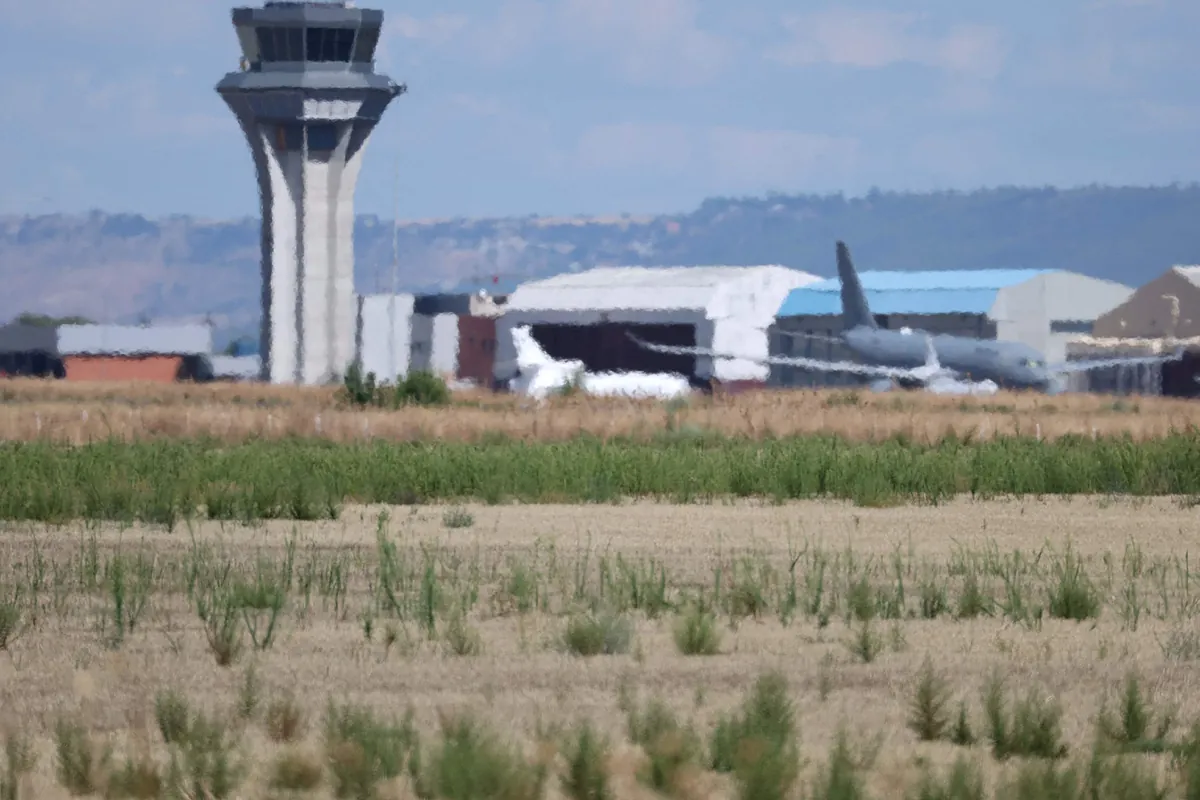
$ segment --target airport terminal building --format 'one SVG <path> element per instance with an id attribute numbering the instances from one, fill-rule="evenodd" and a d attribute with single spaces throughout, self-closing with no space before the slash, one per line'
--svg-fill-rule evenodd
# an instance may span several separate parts
<path id="1" fill-rule="evenodd" d="M 941 271 L 865 271 L 858 273 L 870 308 L 880 327 L 895 330 L 909 328 L 944 334 L 1023 342 L 1042 352 L 1048 362 L 1066 361 L 1068 340 L 1090 332 L 1096 319 L 1129 299 L 1135 293 L 1131 287 L 1066 271 L 1021 269 L 991 270 Z M 854 355 L 834 340 L 842 331 L 840 283 L 835 277 L 792 290 L 780 308 L 770 336 L 771 355 L 807 357 L 825 360 L 852 360 Z M 839 373 L 820 373 L 789 367 L 772 367 L 769 382 L 772 386 L 850 386 L 863 384 L 863 377 Z"/>

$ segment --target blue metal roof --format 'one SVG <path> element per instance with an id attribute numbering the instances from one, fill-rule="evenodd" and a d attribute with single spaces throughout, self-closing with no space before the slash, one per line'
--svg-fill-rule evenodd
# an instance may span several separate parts
<path id="1" fill-rule="evenodd" d="M 872 314 L 934 314 L 957 313 L 985 314 L 992 308 L 999 290 L 1050 272 L 1036 269 L 994 269 L 990 270 L 902 271 L 866 271 L 858 273 Z M 778 317 L 816 315 L 841 315 L 840 281 L 834 277 L 793 290 L 778 311 Z"/>

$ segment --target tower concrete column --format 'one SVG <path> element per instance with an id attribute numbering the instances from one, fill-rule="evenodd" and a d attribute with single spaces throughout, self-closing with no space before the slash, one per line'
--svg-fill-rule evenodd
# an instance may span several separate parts
<path id="1" fill-rule="evenodd" d="M 341 378 L 355 358 L 354 195 L 366 142 L 391 100 L 407 89 L 373 70 L 373 56 L 384 18 L 381 11 L 348 7 L 345 2 L 267 2 L 262 9 L 237 8 L 232 16 L 243 50 L 242 70 L 227 74 L 216 88 L 236 116 L 250 147 L 256 169 L 262 210 L 262 378 L 272 383 L 317 385 Z"/>

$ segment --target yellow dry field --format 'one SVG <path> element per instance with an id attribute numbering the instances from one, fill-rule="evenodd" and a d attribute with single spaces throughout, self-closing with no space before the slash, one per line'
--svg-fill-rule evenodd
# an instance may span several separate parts
<path id="1" fill-rule="evenodd" d="M 586 433 L 595 436 L 645 438 L 673 429 L 698 429 L 723 435 L 760 437 L 828 433 L 859 440 L 877 440 L 901 434 L 921 443 L 942 438 L 949 431 L 981 439 L 1007 434 L 1023 434 L 1051 439 L 1068 434 L 1088 436 L 1129 435 L 1136 439 L 1154 438 L 1200 426 L 1200 405 L 1186 400 L 1148 397 L 1124 398 L 1080 394 L 1051 397 L 1027 393 L 1003 393 L 984 398 L 934 396 L 918 392 L 872 393 L 868 391 L 802 390 L 757 391 L 708 398 L 698 395 L 683 404 L 582 397 L 555 398 L 541 406 L 511 395 L 479 391 L 457 393 L 449 408 L 348 409 L 337 389 L 214 384 L 73 383 L 15 378 L 0 386 L 0 440 L 53 439 L 77 443 L 117 437 L 122 439 L 209 436 L 228 441 L 289 436 L 315 436 L 341 441 L 434 439 L 472 441 L 498 436 L 520 439 L 563 439 Z"/>
<path id="2" fill-rule="evenodd" d="M 1008 772 L 989 755 L 981 693 L 994 670 L 1005 676 L 1013 703 L 1031 691 L 1062 706 L 1061 732 L 1071 757 L 1087 757 L 1102 701 L 1114 702 L 1129 670 L 1136 669 L 1155 707 L 1176 712 L 1175 738 L 1200 716 L 1200 602 L 1191 569 L 1200 522 L 1195 509 L 1174 501 L 1076 500 L 959 502 L 939 507 L 861 509 L 837 503 L 670 505 L 349 508 L 339 521 L 242 527 L 208 523 L 171 531 L 91 525 L 52 530 L 9 525 L 0 548 L 0 587 L 22 607 L 22 621 L 0 663 L 0 724 L 34 737 L 37 763 L 24 780 L 27 798 L 67 797 L 56 776 L 55 720 L 72 719 L 113 748 L 115 765 L 127 754 L 167 764 L 167 752 L 153 714 L 156 693 L 177 688 L 195 708 L 226 720 L 250 771 L 233 797 L 268 797 L 274 760 L 288 747 L 325 769 L 321 719 L 328 701 L 359 703 L 386 717 L 413 710 L 427 764 L 439 745 L 439 715 L 471 713 L 534 760 L 555 758 L 558 731 L 590 719 L 616 743 L 607 763 L 618 798 L 655 796 L 635 777 L 642 757 L 629 740 L 619 698 L 633 690 L 639 703 L 659 697 L 706 742 L 718 716 L 736 710 L 758 675 L 773 669 L 784 674 L 795 709 L 804 781 L 816 780 L 841 726 L 860 755 L 869 796 L 894 799 L 930 765 L 945 767 L 963 752 L 981 765 L 989 785 Z M 233 617 L 244 651 L 231 667 L 218 666 L 195 600 L 222 574 L 282 584 L 287 594 L 269 649 L 255 650 L 245 624 L 263 615 L 251 610 Z M 926 657 L 947 682 L 952 718 L 963 701 L 979 744 L 923 743 L 907 726 L 909 703 Z M 633 629 L 623 652 L 583 657 L 563 647 L 571 615 L 590 602 L 625 614 Z M 720 651 L 709 656 L 681 654 L 674 635 L 686 612 L 655 606 L 702 595 L 716 611 Z M 1054 592 L 1074 566 L 1080 569 L 1100 616 L 1079 622 L 1053 618 Z M 308 720 L 296 744 L 281 744 L 268 737 L 267 707 L 290 696 Z M 680 797 L 732 797 L 732 777 L 695 768 L 677 786 Z M 875 611 L 865 636 L 872 658 L 865 662 L 854 588 L 865 578 Z M 975 580 L 993 615 L 959 619 L 969 580 Z M 119 642 L 113 576 L 123 575 L 125 628 L 141 595 L 146 605 Z M 256 709 L 240 723 L 239 698 L 250 666 L 258 682 Z M 402 775 L 383 786 L 383 796 L 412 797 L 409 779 Z M 1166 780 L 1174 774 L 1165 756 L 1144 757 Z M 328 769 L 319 788 L 301 796 L 331 796 Z M 557 778 L 550 779 L 547 796 L 564 796 Z M 455 608 L 471 608 L 457 623 Z"/>

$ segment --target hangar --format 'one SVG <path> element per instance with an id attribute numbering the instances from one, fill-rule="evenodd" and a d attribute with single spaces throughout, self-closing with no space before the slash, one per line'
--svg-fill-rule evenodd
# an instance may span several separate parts
<path id="1" fill-rule="evenodd" d="M 1157 364 L 1089 371 L 1086 388 L 1091 391 L 1121 394 L 1160 394 L 1185 397 L 1200 396 L 1200 384 L 1196 381 L 1200 372 L 1200 266 L 1175 266 L 1138 289 L 1124 302 L 1097 318 L 1089 336 L 1079 336 L 1068 344 L 1068 358 L 1083 359 L 1167 354 L 1179 348 L 1185 349 L 1181 361 Z"/>
<path id="2" fill-rule="evenodd" d="M 1097 318 L 1128 300 L 1135 290 L 1121 284 L 1060 270 L 1012 269 L 983 269 L 942 271 L 865 271 L 858 273 L 871 310 L 880 326 L 889 329 L 909 328 L 954 335 L 1024 342 L 1041 352 L 1049 362 L 1066 360 L 1068 340 L 1090 332 Z M 834 340 L 842 332 L 840 283 L 835 277 L 794 290 L 783 303 L 771 336 L 772 355 L 795 355 L 828 360 L 853 359 L 853 354 Z M 863 379 L 852 375 L 816 373 L 785 367 L 772 368 L 770 384 L 784 386 L 811 385 L 858 385 Z"/>
<path id="3" fill-rule="evenodd" d="M 702 358 L 654 353 L 638 347 L 624 335 L 628 331 L 648 341 L 678 346 L 703 347 L 757 357 L 768 353 L 767 331 L 781 304 L 792 290 L 819 280 L 816 275 L 775 265 L 758 266 L 601 267 L 523 284 L 512 293 L 497 326 L 496 381 L 511 380 L 517 372 L 511 329 L 528 324 L 535 338 L 553 359 L 581 359 L 589 371 L 676 372 L 693 378 L 695 385 L 765 383 L 768 368 L 748 360 Z"/>

